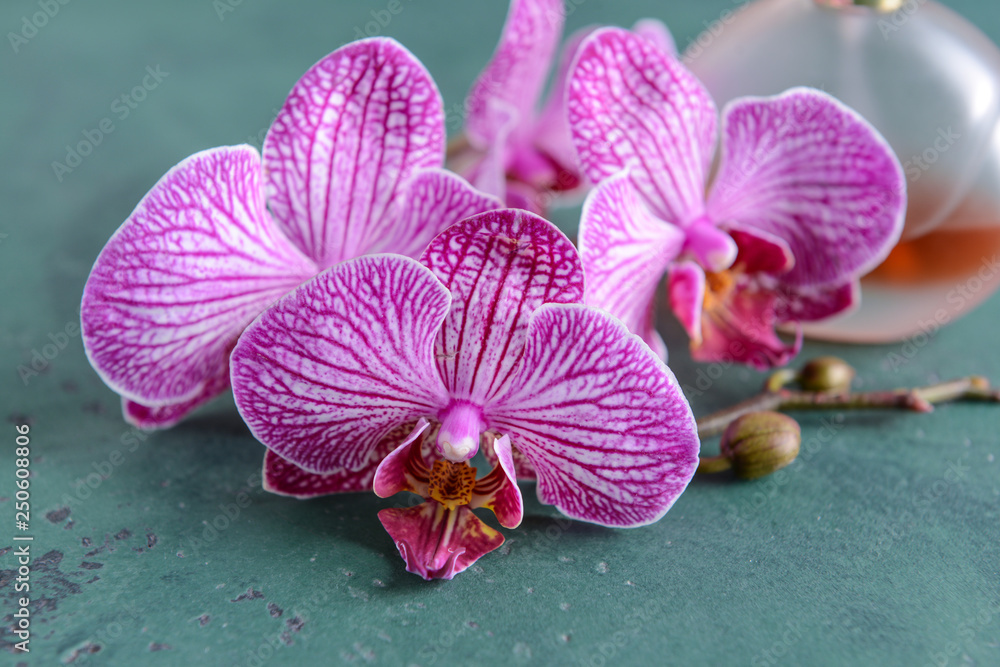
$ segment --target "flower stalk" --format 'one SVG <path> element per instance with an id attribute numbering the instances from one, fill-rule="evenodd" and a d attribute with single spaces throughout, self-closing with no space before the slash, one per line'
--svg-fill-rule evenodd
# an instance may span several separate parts
<path id="1" fill-rule="evenodd" d="M 830 365 L 839 374 L 853 371 L 845 362 L 831 357 L 811 361 L 799 373 L 785 368 L 772 374 L 765 383 L 764 389 L 760 394 L 722 410 L 717 411 L 697 420 L 699 438 L 703 439 L 723 433 L 732 423 L 748 415 L 768 411 L 814 410 L 897 409 L 926 413 L 932 412 L 936 404 L 958 401 L 980 401 L 1000 403 L 1000 390 L 992 387 L 985 377 L 971 376 L 921 387 L 863 392 L 851 392 L 848 387 L 832 391 L 793 389 L 785 388 L 792 383 L 805 384 L 815 375 L 817 362 Z M 698 473 L 715 473 L 733 468 L 732 462 L 725 455 L 701 457 Z"/>

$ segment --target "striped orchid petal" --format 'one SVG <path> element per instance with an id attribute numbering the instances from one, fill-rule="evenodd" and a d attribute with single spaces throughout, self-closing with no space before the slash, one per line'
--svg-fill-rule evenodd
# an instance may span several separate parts
<path id="1" fill-rule="evenodd" d="M 651 213 L 634 188 L 627 172 L 623 172 L 605 181 L 590 194 L 585 202 L 580 223 L 579 246 L 582 264 L 586 267 L 588 304 L 605 309 L 623 321 L 630 330 L 639 334 L 661 358 L 666 359 L 666 347 L 655 328 L 654 299 L 658 285 L 667 268 L 680 252 L 685 238 L 679 228 L 664 222 Z"/>
<path id="2" fill-rule="evenodd" d="M 570 517 L 611 526 L 638 526 L 656 521 L 667 511 L 691 480 L 698 461 L 699 443 L 694 419 L 673 374 L 637 337 L 630 334 L 620 322 L 602 312 L 580 306 L 547 305 L 538 309 L 530 324 L 522 366 L 514 384 L 486 410 L 490 429 L 509 434 L 514 444 L 530 461 L 538 476 L 538 495 L 541 502 L 553 504 Z"/>
<path id="3" fill-rule="evenodd" d="M 776 289 L 777 297 L 775 304 L 776 314 L 779 321 L 788 322 L 810 322 L 849 312 L 860 303 L 860 284 L 856 279 L 833 285 L 815 286 L 799 286 L 783 284 Z"/>
<path id="4" fill-rule="evenodd" d="M 408 258 L 391 255 L 361 257 L 333 267 L 275 304 L 245 331 L 231 357 L 233 389 L 238 409 L 256 437 L 272 450 L 310 472 L 325 474 L 342 470 L 361 471 L 370 466 L 372 452 L 391 430 L 403 423 L 436 413 L 447 399 L 432 359 L 434 340 L 450 306 L 449 294 L 428 270 Z"/>
<path id="5" fill-rule="evenodd" d="M 407 571 L 417 574 L 426 580 L 452 578 L 469 567 L 484 555 L 502 545 L 504 538 L 500 533 L 484 523 L 465 505 L 450 510 L 437 502 L 428 501 L 415 507 L 386 509 L 379 512 L 379 519 L 395 543 L 406 565 Z"/>
<path id="6" fill-rule="evenodd" d="M 569 240 L 550 223 L 528 212 L 506 209 L 477 215 L 446 230 L 431 243 L 421 259 L 452 295 L 451 309 L 441 329 L 436 346 L 436 363 L 451 397 L 469 399 L 480 405 L 504 390 L 510 381 L 523 349 L 528 322 L 533 312 L 544 303 L 577 303 L 583 297 L 583 275 L 576 249 Z"/>
<path id="7" fill-rule="evenodd" d="M 227 384 L 216 382 L 242 329 L 271 303 L 316 272 L 316 266 L 296 250 L 271 222 L 262 197 L 260 155 L 249 145 L 208 150 L 191 156 L 169 171 L 149 192 L 101 252 L 93 268 L 84 291 L 81 314 L 84 345 L 92 365 L 108 385 L 125 398 L 153 409 L 169 406 L 165 415 L 152 418 L 168 423 L 180 418 L 176 411 L 185 410 L 222 391 Z"/>
<path id="8" fill-rule="evenodd" d="M 678 57 L 678 51 L 675 40 L 671 32 L 663 22 L 652 18 L 646 18 L 638 21 L 632 28 L 632 32 L 646 39 L 663 52 L 674 57 Z"/>
<path id="9" fill-rule="evenodd" d="M 562 32 L 564 13 L 563 0 L 511 0 L 508 16 L 496 52 L 471 89 L 466 101 L 466 133 L 471 143 L 478 149 L 484 150 L 498 143 L 504 128 L 512 123 L 516 129 L 504 140 L 516 143 L 523 141 L 533 122 L 537 103 Z"/>
<path id="10" fill-rule="evenodd" d="M 263 470 L 263 488 L 269 492 L 303 499 L 337 493 L 371 491 L 376 470 L 382 461 L 403 443 L 407 443 L 421 433 L 428 423 L 423 420 L 422 425 L 417 431 L 413 423 L 407 423 L 392 430 L 377 446 L 372 449 L 364 467 L 356 471 L 343 469 L 327 474 L 319 474 L 310 472 L 293 463 L 282 458 L 269 448 L 265 455 Z"/>
<path id="11" fill-rule="evenodd" d="M 596 183 L 628 169 L 633 183 L 658 217 L 675 224 L 686 224 L 704 213 L 704 190 L 716 140 L 716 107 L 701 83 L 676 60 L 645 38 L 619 28 L 603 28 L 590 35 L 581 47 L 570 80 L 568 95 L 568 114 L 574 140 L 585 173 Z"/>
<path id="12" fill-rule="evenodd" d="M 566 180 L 566 186 L 561 190 L 569 190 L 580 185 L 582 180 L 579 170 L 577 154 L 567 116 L 566 93 L 572 66 L 584 41 L 596 28 L 587 27 L 577 31 L 568 38 L 563 48 L 553 81 L 550 94 L 539 116 L 535 131 L 535 146 L 543 153 L 551 158 L 566 174 L 561 180 Z"/>
<path id="13" fill-rule="evenodd" d="M 195 409 L 206 403 L 228 389 L 230 385 L 230 378 L 228 360 L 227 358 L 215 374 L 206 380 L 201 389 L 199 394 L 193 398 L 185 401 L 157 406 L 151 406 L 124 398 L 122 400 L 122 408 L 123 416 L 127 422 L 141 429 L 149 430 L 169 428 L 177 423 Z"/>
<path id="14" fill-rule="evenodd" d="M 700 344 L 702 336 L 702 311 L 707 288 L 705 271 L 696 263 L 692 261 L 681 261 L 672 265 L 669 272 L 668 289 L 669 302 L 672 310 L 694 344 Z"/>
<path id="15" fill-rule="evenodd" d="M 420 419 L 415 426 L 407 426 L 410 434 L 390 452 L 386 454 L 375 470 L 373 482 L 373 490 L 379 497 L 386 498 L 401 492 L 406 491 L 426 497 L 428 493 L 427 484 L 429 480 L 430 469 L 427 463 L 429 458 L 425 444 L 433 440 L 440 425 L 433 425 L 425 419 Z"/>
<path id="16" fill-rule="evenodd" d="M 434 237 L 452 225 L 475 214 L 502 208 L 503 204 L 498 198 L 487 195 L 475 189 L 459 176 L 443 169 L 430 169 L 419 172 L 406 187 L 403 197 L 395 204 L 387 223 L 379 226 L 372 245 L 372 252 L 391 252 L 417 258 Z"/>
<path id="17" fill-rule="evenodd" d="M 709 214 L 720 223 L 734 222 L 768 232 L 785 241 L 798 261 L 782 279 L 785 283 L 804 286 L 841 283 L 846 277 L 863 274 L 882 261 L 901 234 L 905 207 L 905 185 L 902 169 L 883 138 L 862 117 L 827 94 L 817 90 L 798 88 L 772 98 L 743 98 L 735 101 L 724 111 L 721 165 L 709 199 Z"/>
<path id="18" fill-rule="evenodd" d="M 523 515 L 523 500 L 516 483 L 514 458 L 510 438 L 506 435 L 494 441 L 492 450 L 497 459 L 497 463 L 489 474 L 478 480 L 475 486 L 470 508 L 484 507 L 493 511 L 501 525 L 506 528 L 516 528 L 521 522 Z"/>
<path id="19" fill-rule="evenodd" d="M 268 202 L 276 219 L 293 243 L 323 268 L 370 251 L 390 223 L 385 220 L 412 176 L 420 169 L 441 167 L 444 159 L 445 143 L 443 104 L 438 89 L 423 65 L 401 45 L 388 38 L 372 38 L 348 44 L 319 61 L 296 84 L 269 131 L 264 144 Z"/>

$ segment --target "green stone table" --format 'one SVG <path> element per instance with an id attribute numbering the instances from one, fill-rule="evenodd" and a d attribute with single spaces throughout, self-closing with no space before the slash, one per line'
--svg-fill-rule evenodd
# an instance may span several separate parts
<path id="1" fill-rule="evenodd" d="M 799 460 L 778 477 L 742 484 L 727 476 L 695 480 L 666 518 L 649 528 L 613 530 L 568 521 L 536 501 L 528 485 L 525 521 L 500 549 L 451 582 L 426 582 L 408 573 L 375 513 L 393 504 L 371 494 L 296 501 L 264 493 L 258 481 L 263 449 L 249 434 L 225 396 L 168 432 L 141 434 L 122 422 L 118 399 L 88 367 L 76 326 L 82 285 L 101 246 L 153 183 L 181 158 L 210 146 L 259 141 L 291 85 L 314 61 L 368 29 L 396 37 L 423 59 L 441 86 L 454 132 L 465 91 L 493 49 L 506 8 L 506 1 L 400 0 L 398 15 L 384 12 L 390 2 L 128 1 L 9 0 L 0 5 L 0 29 L 28 36 L 0 47 L 0 153 L 3 157 L 0 269 L 4 288 L 1 315 L 0 593 L 5 615 L 15 610 L 16 546 L 31 544 L 31 653 L 14 656 L 10 631 L 3 630 L 2 664 L 185 665 L 337 664 L 422 665 L 778 665 L 999 665 L 1000 646 L 1000 408 L 974 404 L 943 405 L 932 415 L 880 412 L 801 415 L 805 447 Z M 976 372 L 1000 381 L 1000 297 L 917 346 L 849 347 L 808 343 L 802 357 L 835 352 L 859 368 L 865 389 L 915 385 Z M 570 29 L 594 22 L 625 24 L 649 14 L 668 20 L 682 45 L 736 1 L 679 2 L 575 0 Z M 700 415 L 756 392 L 762 376 L 740 368 L 698 366 L 675 343 L 671 362 Z M 32 512 L 29 531 L 15 530 L 15 429 L 30 424 Z M 1000 41 L 1000 10 L 993 1 L 948 1 Z M 67 147 L 89 137 L 95 148 L 66 171 Z M 34 32 L 23 24 L 44 5 L 59 10 Z M 18 373 L 34 360 L 45 368 L 36 375 Z M 569 230 L 573 210 L 556 217 Z"/>

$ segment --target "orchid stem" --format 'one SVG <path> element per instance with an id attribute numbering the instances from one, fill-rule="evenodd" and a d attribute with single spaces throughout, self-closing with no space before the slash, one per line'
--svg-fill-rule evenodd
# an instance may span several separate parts
<path id="1" fill-rule="evenodd" d="M 933 411 L 934 404 L 963 400 L 974 400 L 1000 403 L 1000 391 L 992 388 L 984 377 L 974 376 L 917 388 L 885 391 L 832 393 L 828 392 L 789 390 L 782 388 L 795 378 L 780 370 L 768 380 L 765 391 L 747 400 L 725 409 L 715 412 L 697 420 L 699 437 L 704 438 L 722 433 L 731 422 L 747 413 L 763 411 L 822 409 L 844 410 L 849 409 L 900 409 L 926 413 Z M 712 467 L 719 464 L 709 460 L 718 457 L 704 457 L 698 472 L 709 472 Z"/>
<path id="2" fill-rule="evenodd" d="M 732 464 L 730 460 L 723 456 L 718 456 L 704 456 L 700 458 L 697 470 L 697 474 L 712 474 L 732 469 Z"/>

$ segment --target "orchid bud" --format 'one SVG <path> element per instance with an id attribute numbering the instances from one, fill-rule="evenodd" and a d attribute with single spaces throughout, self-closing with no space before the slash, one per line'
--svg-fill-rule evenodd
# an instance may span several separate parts
<path id="1" fill-rule="evenodd" d="M 800 427 L 795 420 L 781 413 L 765 411 L 746 414 L 735 420 L 728 426 L 721 439 L 720 446 L 721 456 L 729 460 L 737 476 L 744 479 L 754 479 L 771 474 L 793 462 L 799 453 L 801 438 Z"/>
<path id="2" fill-rule="evenodd" d="M 798 381 L 802 388 L 808 391 L 831 392 L 847 392 L 855 375 L 855 370 L 843 360 L 836 357 L 828 356 L 814 359 L 810 361 L 803 367 L 798 376 Z"/>

